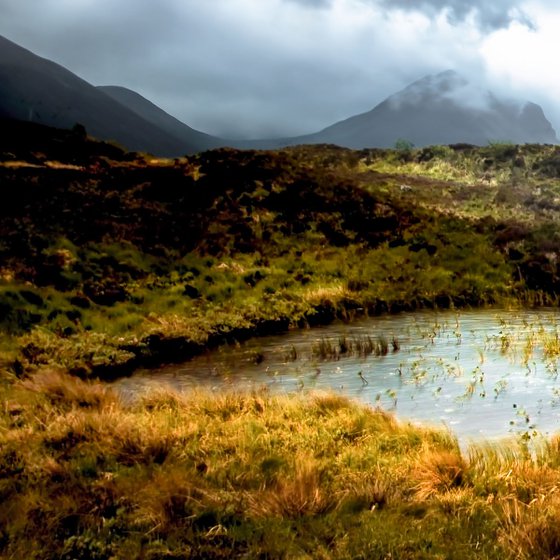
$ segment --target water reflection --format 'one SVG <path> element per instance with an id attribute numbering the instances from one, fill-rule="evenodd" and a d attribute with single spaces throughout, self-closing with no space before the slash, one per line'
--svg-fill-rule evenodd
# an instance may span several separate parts
<path id="1" fill-rule="evenodd" d="M 183 364 L 138 372 L 132 377 L 117 381 L 116 386 L 129 398 L 164 382 L 182 390 L 201 387 L 217 391 L 263 389 L 273 392 L 333 390 L 370 404 L 394 411 L 399 418 L 449 427 L 461 440 L 501 437 L 511 434 L 553 433 L 560 428 L 560 385 L 557 379 L 560 348 L 560 314 L 557 310 L 480 310 L 457 312 L 421 312 L 369 318 L 347 325 L 338 324 L 252 340 L 243 344 L 225 347 Z"/>

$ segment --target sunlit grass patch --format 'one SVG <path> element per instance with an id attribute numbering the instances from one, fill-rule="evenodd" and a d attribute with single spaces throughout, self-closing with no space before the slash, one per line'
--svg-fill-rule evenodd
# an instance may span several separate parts
<path id="1" fill-rule="evenodd" d="M 527 560 L 535 558 L 556 558 L 560 552 L 560 496 L 556 493 L 545 495 L 543 494 L 528 503 L 519 500 L 515 498 L 506 499 L 499 504 L 500 510 L 499 516 L 501 522 L 498 537 L 501 542 L 513 552 L 513 558 L 521 560 Z"/>
<path id="2" fill-rule="evenodd" d="M 230 555 L 256 555 L 265 550 L 270 557 L 281 557 L 285 550 L 329 550 L 325 557 L 344 558 L 395 551 L 410 558 L 428 558 L 434 553 L 475 559 L 482 549 L 487 558 L 550 558 L 556 549 L 558 512 L 559 456 L 556 439 L 528 448 L 526 444 L 473 447 L 463 455 L 450 434 L 398 422 L 390 414 L 364 406 L 332 393 L 273 397 L 264 392 L 211 394 L 206 392 L 180 393 L 163 388 L 127 404 L 117 397 L 107 385 L 76 379 L 59 372 L 47 371 L 2 388 L 0 415 L 0 473 L 2 554 L 14 557 L 51 557 L 81 550 L 88 557 L 148 553 L 193 550 L 207 557 L 225 546 Z"/>
<path id="3" fill-rule="evenodd" d="M 350 292 L 341 284 L 337 284 L 330 286 L 321 286 L 313 287 L 305 291 L 305 299 L 313 305 L 328 304 L 339 302 L 344 298 L 350 296 Z"/>
<path id="4" fill-rule="evenodd" d="M 103 408 L 120 403 L 117 395 L 107 386 L 97 383 L 86 382 L 58 370 L 41 370 L 38 374 L 22 381 L 22 387 L 31 392 L 36 393 L 47 399 L 55 406 L 61 409 L 66 408 L 70 409 L 75 407 L 90 408 Z"/>
<path id="5" fill-rule="evenodd" d="M 299 455 L 294 458 L 295 465 L 293 477 L 286 479 L 282 478 L 269 488 L 249 498 L 250 515 L 261 517 L 271 517 L 291 518 L 312 515 L 322 515 L 337 507 L 337 498 L 332 494 L 326 493 L 321 478 L 325 475 L 322 464 L 311 457 Z"/>
<path id="6" fill-rule="evenodd" d="M 415 467 L 413 477 L 417 482 L 414 489 L 419 500 L 424 500 L 434 496 L 444 494 L 455 488 L 460 487 L 464 481 L 466 467 L 462 458 L 456 451 L 437 451 L 435 452 L 430 450 L 425 453 L 419 458 Z"/>

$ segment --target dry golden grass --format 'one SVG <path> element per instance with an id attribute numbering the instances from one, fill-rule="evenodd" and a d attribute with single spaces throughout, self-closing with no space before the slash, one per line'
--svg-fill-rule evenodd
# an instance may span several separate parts
<path id="1" fill-rule="evenodd" d="M 430 558 L 419 553 L 428 538 L 441 557 L 453 557 L 453 551 L 472 550 L 465 558 L 476 558 L 481 545 L 487 558 L 552 558 L 558 554 L 560 511 L 560 476 L 557 438 L 530 452 L 513 444 L 473 448 L 465 459 L 449 434 L 398 423 L 391 415 L 353 403 L 337 394 L 272 397 L 264 393 L 242 394 L 177 393 L 163 388 L 127 405 L 105 385 L 73 378 L 57 371 L 46 371 L 24 381 L 1 386 L 0 433 L 0 558 L 102 558 L 140 556 L 150 550 L 197 551 L 199 557 L 212 557 L 218 550 L 278 558 L 289 548 L 291 556 L 314 557 L 312 550 L 320 550 L 324 558 L 356 558 L 357 546 L 368 557 Z"/>
<path id="2" fill-rule="evenodd" d="M 425 500 L 429 498 L 449 491 L 460 486 L 463 482 L 465 474 L 465 465 L 461 456 L 457 451 L 437 450 L 428 450 L 418 458 L 412 475 L 416 482 L 414 489 L 418 500 Z"/>
<path id="3" fill-rule="evenodd" d="M 103 408 L 119 403 L 119 397 L 106 385 L 90 381 L 86 381 L 68 375 L 60 370 L 47 369 L 39 372 L 31 378 L 25 379 L 22 383 L 22 387 L 28 391 L 44 395 L 56 406 L 70 408 L 74 407 Z"/>
<path id="4" fill-rule="evenodd" d="M 514 558 L 521 560 L 530 560 L 535 558 L 560 559 L 560 495 L 556 491 L 552 494 L 543 495 L 526 504 L 515 498 L 502 500 L 498 513 L 500 520 L 499 540 L 512 551 Z"/>
<path id="5" fill-rule="evenodd" d="M 365 509 L 372 511 L 379 508 L 388 507 L 398 503 L 404 499 L 402 484 L 397 478 L 398 474 L 394 472 L 388 473 L 379 466 L 367 472 L 363 472 L 349 473 L 346 480 L 344 489 L 341 493 L 339 501 L 339 506 L 343 508 L 347 508 L 351 510 L 361 510 Z"/>
<path id="6" fill-rule="evenodd" d="M 328 286 L 323 286 L 310 288 L 305 291 L 304 296 L 305 300 L 312 305 L 335 304 L 345 298 L 352 298 L 352 293 L 343 284 L 335 284 Z"/>
<path id="7" fill-rule="evenodd" d="M 250 514 L 262 517 L 277 516 L 285 518 L 294 518 L 306 515 L 316 515 L 323 514 L 335 508 L 338 504 L 337 496 L 326 493 L 321 479 L 324 475 L 323 468 L 319 461 L 305 454 L 294 457 L 294 473 L 292 477 L 286 480 L 280 480 L 272 487 L 267 489 L 262 492 L 250 495 L 248 500 Z"/>

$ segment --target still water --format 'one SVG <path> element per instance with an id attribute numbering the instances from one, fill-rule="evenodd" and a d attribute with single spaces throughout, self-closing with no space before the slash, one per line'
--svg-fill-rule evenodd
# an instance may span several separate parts
<path id="1" fill-rule="evenodd" d="M 183 364 L 139 371 L 131 377 L 114 383 L 126 398 L 132 398 L 164 383 L 179 389 L 205 388 L 215 391 L 238 390 L 265 390 L 271 393 L 288 393 L 318 391 L 335 391 L 371 405 L 394 411 L 398 418 L 448 428 L 462 441 L 501 438 L 510 435 L 550 434 L 560 430 L 560 355 L 560 311 L 556 309 L 508 310 L 485 309 L 459 312 L 416 312 L 370 318 L 347 324 L 337 324 L 251 340 L 245 343 L 220 348 Z"/>

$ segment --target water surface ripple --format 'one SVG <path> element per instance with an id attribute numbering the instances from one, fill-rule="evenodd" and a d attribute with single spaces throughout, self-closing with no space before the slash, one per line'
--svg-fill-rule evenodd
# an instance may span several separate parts
<path id="1" fill-rule="evenodd" d="M 215 391 L 264 389 L 272 393 L 326 390 L 338 392 L 372 405 L 395 411 L 398 418 L 449 428 L 462 441 L 499 438 L 512 434 L 528 437 L 536 433 L 549 434 L 560 430 L 560 381 L 558 375 L 560 344 L 560 313 L 557 309 L 517 310 L 484 309 L 458 312 L 417 312 L 368 318 L 349 324 L 337 324 L 251 340 L 245 343 L 223 347 L 182 364 L 141 371 L 114 383 L 126 398 L 132 398 L 164 383 L 183 390 L 202 387 Z M 371 349 L 375 352 L 369 355 L 362 353 Z"/>

